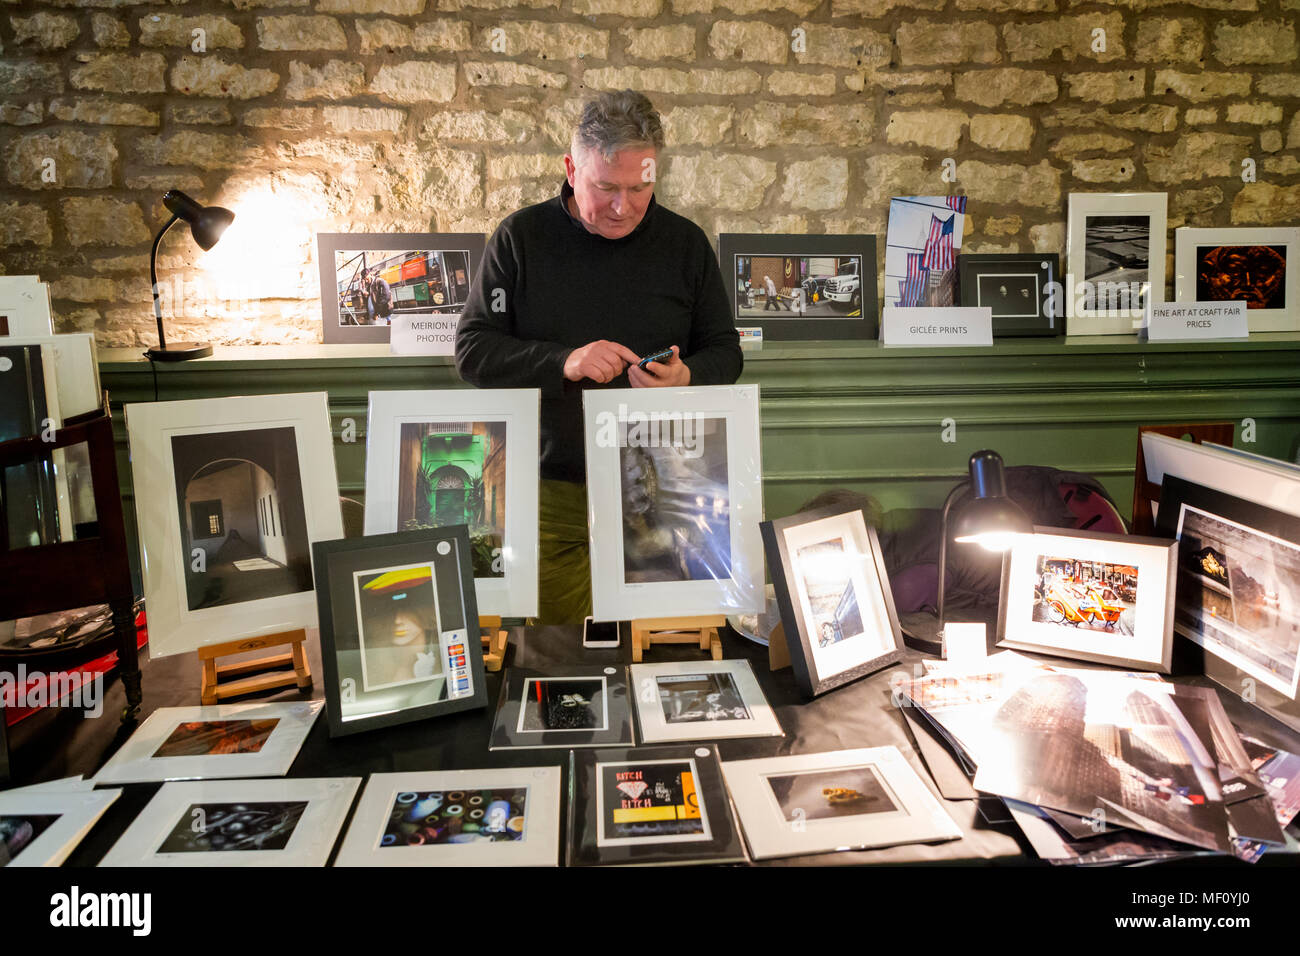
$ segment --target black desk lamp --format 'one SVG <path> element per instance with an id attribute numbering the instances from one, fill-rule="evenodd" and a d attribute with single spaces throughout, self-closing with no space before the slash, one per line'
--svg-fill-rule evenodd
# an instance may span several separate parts
<path id="1" fill-rule="evenodd" d="M 159 340 L 158 348 L 147 350 L 146 356 L 153 361 L 178 362 L 212 355 L 211 344 L 200 342 L 181 342 L 168 345 L 165 338 L 156 275 L 156 256 L 162 237 L 179 218 L 189 223 L 194 241 L 205 251 L 212 248 L 235 217 L 230 210 L 215 206 L 202 206 L 180 190 L 169 190 L 163 197 L 163 204 L 173 215 L 157 234 L 151 250 L 150 269 L 151 287 Z"/>
<path id="2" fill-rule="evenodd" d="M 1015 535 L 1033 533 L 1033 524 L 1023 510 L 1007 497 L 1003 461 L 999 454 L 990 450 L 981 450 L 971 455 L 969 462 L 969 478 L 958 483 L 948 495 L 943 506 L 938 561 L 938 605 L 937 628 L 933 633 L 920 633 L 930 628 L 918 627 L 914 615 L 905 630 L 911 639 L 908 643 L 921 650 L 941 655 L 945 612 L 946 567 L 950 512 L 956 499 L 969 488 L 973 491 L 973 500 L 961 508 L 952 530 L 953 540 L 960 543 L 978 543 L 992 551 L 1004 551 L 1011 545 Z"/>

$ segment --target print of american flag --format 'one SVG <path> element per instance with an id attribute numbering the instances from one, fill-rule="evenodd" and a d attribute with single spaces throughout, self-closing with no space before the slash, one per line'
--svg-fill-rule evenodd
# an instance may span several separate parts
<path id="1" fill-rule="evenodd" d="M 952 196 L 946 197 L 946 205 L 951 209 L 959 213 L 964 213 L 966 206 L 967 197 L 963 195 L 959 196 Z"/>
<path id="2" fill-rule="evenodd" d="M 924 248 L 923 265 L 928 268 L 946 270 L 954 267 L 953 243 L 954 224 L 957 213 L 942 221 L 932 214 L 928 235 Z"/>
<path id="3" fill-rule="evenodd" d="M 921 293 L 924 289 L 928 278 L 928 271 L 922 264 L 923 253 L 908 253 L 907 258 L 907 278 L 904 284 L 900 301 L 901 306 L 913 307 L 918 305 Z"/>

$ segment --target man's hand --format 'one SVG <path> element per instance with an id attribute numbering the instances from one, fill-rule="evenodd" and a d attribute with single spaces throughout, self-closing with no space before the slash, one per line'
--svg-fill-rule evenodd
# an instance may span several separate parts
<path id="1" fill-rule="evenodd" d="M 643 372 L 634 362 L 629 366 L 628 373 L 630 384 L 634 387 L 678 387 L 690 385 L 690 369 L 680 358 L 679 349 L 675 344 L 672 348 L 672 357 L 666 362 L 649 362 Z"/>
<path id="2" fill-rule="evenodd" d="M 603 340 L 599 340 L 576 349 L 569 354 L 564 365 L 564 377 L 568 380 L 577 382 L 587 378 L 600 383 L 607 383 L 620 375 L 628 365 L 633 365 L 640 360 L 634 352 L 619 343 Z"/>

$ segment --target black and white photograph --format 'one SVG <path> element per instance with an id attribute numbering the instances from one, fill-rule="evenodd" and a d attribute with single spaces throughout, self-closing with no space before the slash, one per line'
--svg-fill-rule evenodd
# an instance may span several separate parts
<path id="1" fill-rule="evenodd" d="M 1085 223 L 1085 272 L 1083 278 L 1097 288 L 1095 292 L 1085 296 L 1085 307 L 1089 309 L 1119 308 L 1124 309 L 1140 309 L 1144 304 L 1150 276 L 1150 244 L 1152 224 L 1149 215 L 1089 215 Z"/>
<path id="2" fill-rule="evenodd" d="M 749 720 L 751 715 L 732 675 L 724 672 L 658 676 L 656 680 L 665 721 L 671 724 L 708 721 Z"/>
<path id="3" fill-rule="evenodd" d="M 328 720 L 331 736 L 343 736 L 487 705 L 469 537 L 463 524 L 446 527 L 314 542 L 313 549 Z"/>
<path id="4" fill-rule="evenodd" d="M 719 236 L 719 259 L 737 327 L 761 327 L 765 338 L 773 340 L 815 340 L 875 337 L 877 314 L 875 236 L 866 235 L 781 235 L 724 233 Z"/>
<path id="5" fill-rule="evenodd" d="M 312 591 L 311 557 L 295 428 L 288 426 L 172 436 L 171 446 L 180 522 L 182 556 L 185 563 L 187 606 L 190 611 Z"/>
<path id="6" fill-rule="evenodd" d="M 625 583 L 632 583 L 730 579 L 732 573 L 731 516 L 728 478 L 727 423 L 724 417 L 686 416 L 683 421 L 626 425 L 621 429 L 619 453 L 621 472 Z"/>
<path id="7" fill-rule="evenodd" d="M 196 804 L 190 806 L 157 849 L 161 853 L 197 853 L 221 851 L 239 852 L 265 850 L 284 850 L 308 805 L 306 801 L 268 802 Z"/>
<path id="8" fill-rule="evenodd" d="M 849 817 L 882 812 L 897 812 L 901 809 L 892 798 L 876 771 L 870 765 L 790 774 L 773 774 L 765 778 L 785 819 L 793 822 L 831 818 Z"/>
<path id="9" fill-rule="evenodd" d="M 912 196 L 891 198 L 886 240 L 884 294 L 885 305 L 896 307 L 947 307 L 959 305 L 957 260 L 963 241 L 967 196 Z"/>
<path id="10" fill-rule="evenodd" d="M 361 777 L 269 779 L 166 782 L 127 827 L 98 865 L 102 867 L 322 867 L 326 864 L 361 782 Z"/>
<path id="11" fill-rule="evenodd" d="M 625 669 L 610 665 L 560 665 L 550 672 L 511 667 L 505 670 L 489 743 L 489 750 L 589 747 L 631 744 L 635 740 Z"/>
<path id="12" fill-rule="evenodd" d="M 482 234 L 436 234 L 322 233 L 317 236 L 325 343 L 389 342 L 390 327 L 401 320 L 457 317 L 462 311 L 485 246 Z"/>
<path id="13" fill-rule="evenodd" d="M 602 731 L 608 729 L 608 714 L 606 704 L 606 681 L 602 678 L 558 677 L 554 678 L 529 678 L 524 684 L 517 729 L 521 733 L 565 732 L 570 731 Z"/>
<path id="14" fill-rule="evenodd" d="M 991 309 L 994 336 L 1054 335 L 1063 330 L 1064 298 L 1059 271 L 1059 258 L 1056 254 L 1006 253 L 1002 254 L 963 254 L 958 257 L 959 284 L 961 305 L 967 307 L 986 307 Z"/>
<path id="15" fill-rule="evenodd" d="M 783 731 L 756 678 L 747 659 L 646 662 L 632 664 L 629 673 L 635 693 L 635 701 L 642 742 L 651 743 L 753 737 L 780 737 Z"/>
<path id="16" fill-rule="evenodd" d="M 440 629 L 432 566 L 424 565 L 360 572 L 354 573 L 363 682 L 363 690 L 368 692 L 410 683 L 430 681 L 443 676 L 444 670 L 439 639 Z"/>
<path id="17" fill-rule="evenodd" d="M 1285 692 L 1294 693 L 1300 649 L 1300 545 L 1249 526 L 1222 518 L 1184 503 L 1179 520 L 1179 581 L 1177 619 L 1181 627 L 1195 634 L 1200 644 L 1238 663 L 1241 668 Z"/>

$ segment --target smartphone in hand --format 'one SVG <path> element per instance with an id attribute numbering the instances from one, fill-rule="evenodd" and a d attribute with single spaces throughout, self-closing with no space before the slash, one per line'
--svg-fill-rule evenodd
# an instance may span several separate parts
<path id="1" fill-rule="evenodd" d="M 638 367 L 644 372 L 648 363 L 655 362 L 663 362 L 672 358 L 673 353 L 671 347 L 654 353 L 641 359 L 638 363 Z"/>

